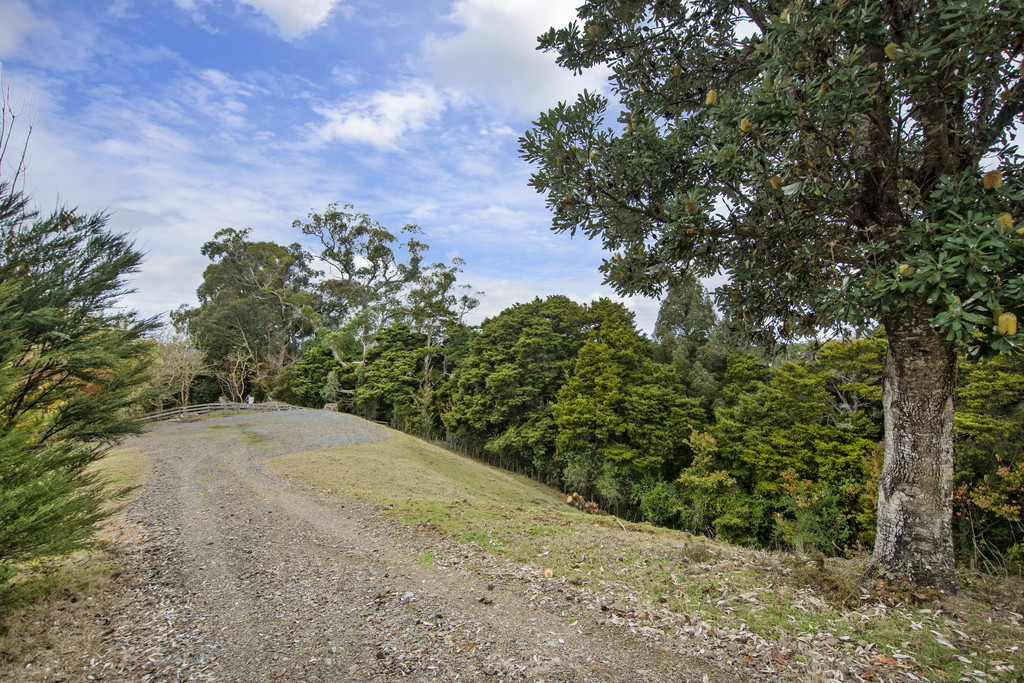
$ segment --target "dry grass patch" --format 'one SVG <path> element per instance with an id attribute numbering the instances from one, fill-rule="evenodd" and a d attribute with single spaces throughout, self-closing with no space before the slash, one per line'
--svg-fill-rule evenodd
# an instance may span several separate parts
<path id="1" fill-rule="evenodd" d="M 4 593 L 0 613 L 0 681 L 38 680 L 49 666 L 67 670 L 67 656 L 86 662 L 98 649 L 112 618 L 123 609 L 124 600 L 117 585 L 118 567 L 113 554 L 102 549 L 73 556 L 29 563 Z"/>
<path id="2" fill-rule="evenodd" d="M 101 460 L 92 466 L 101 473 L 113 491 L 125 489 L 134 489 L 141 485 L 151 470 L 151 461 L 137 449 L 127 448 L 119 448 L 113 450 Z"/>
<path id="3" fill-rule="evenodd" d="M 439 503 L 469 503 L 486 506 L 521 505 L 553 507 L 564 503 L 562 497 L 551 489 L 522 476 L 492 467 L 397 431 L 390 431 L 391 438 L 385 441 L 295 453 L 275 458 L 270 461 L 271 466 L 283 475 L 302 481 L 322 490 L 334 491 L 345 497 L 374 500 L 384 503 L 403 504 L 408 501 L 431 501 Z"/>
<path id="4" fill-rule="evenodd" d="M 477 545 L 520 564 L 552 569 L 555 580 L 582 586 L 625 603 L 648 604 L 712 624 L 725 632 L 754 634 L 768 642 L 812 644 L 839 657 L 853 652 L 884 670 L 915 672 L 932 680 L 1020 680 L 1024 667 L 1024 620 L 1017 610 L 1024 582 L 1002 578 L 980 591 L 975 577 L 967 594 L 952 597 L 914 587 L 862 582 L 868 559 L 803 558 L 790 554 L 748 549 L 645 524 L 622 524 L 608 516 L 589 516 L 565 506 L 538 510 L 521 507 L 487 507 L 458 502 L 410 501 L 387 506 L 390 512 L 418 528 Z"/>

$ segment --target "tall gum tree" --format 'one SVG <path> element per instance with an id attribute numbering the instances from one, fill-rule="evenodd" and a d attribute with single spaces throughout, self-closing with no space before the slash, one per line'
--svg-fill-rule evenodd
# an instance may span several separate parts
<path id="1" fill-rule="evenodd" d="M 1019 350 L 1024 256 L 1020 184 L 1022 160 L 1012 140 L 1024 121 L 1021 55 L 1024 44 L 1024 0 L 857 1 L 595 0 L 578 8 L 579 21 L 541 36 L 540 48 L 557 52 L 559 64 L 576 72 L 595 66 L 607 68 L 618 127 L 607 126 L 608 98 L 591 92 L 542 114 L 520 141 L 522 156 L 538 167 L 530 183 L 547 196 L 555 230 L 600 238 L 611 255 L 601 267 L 607 281 L 622 293 L 661 294 L 683 275 L 726 274 L 729 282 L 716 291 L 716 303 L 767 344 L 884 325 L 889 341 L 884 377 L 885 463 L 879 491 L 878 535 L 873 564 L 876 574 L 952 590 L 957 588 L 951 532 L 953 401 L 958 349 L 976 356 Z"/>
<path id="2" fill-rule="evenodd" d="M 212 239 L 202 246 L 201 253 L 212 261 L 203 272 L 203 281 L 197 290 L 199 305 L 193 308 L 183 305 L 171 315 L 176 328 L 189 333 L 212 366 L 225 390 L 235 400 L 240 400 L 259 383 L 265 385 L 297 355 L 302 341 L 314 333 L 315 309 L 321 308 L 321 301 L 312 290 L 311 281 L 319 274 L 311 267 L 311 256 L 296 243 L 286 247 L 270 242 L 249 240 L 250 229 L 225 228 L 216 232 Z"/>
<path id="3" fill-rule="evenodd" d="M 295 220 L 292 227 L 318 239 L 322 248 L 317 256 L 329 266 L 328 279 L 321 284 L 324 300 L 332 310 L 328 318 L 343 323 L 362 345 L 364 358 L 375 345 L 375 334 L 397 322 L 408 313 L 404 300 L 410 289 L 420 281 L 424 271 L 422 261 L 428 245 L 416 238 L 423 233 L 418 226 L 410 224 L 402 227 L 401 234 L 410 236 L 405 242 L 399 242 L 398 237 L 364 213 L 353 213 L 353 206 L 347 204 L 340 208 L 333 202 L 322 212 L 310 211 L 307 222 Z"/>

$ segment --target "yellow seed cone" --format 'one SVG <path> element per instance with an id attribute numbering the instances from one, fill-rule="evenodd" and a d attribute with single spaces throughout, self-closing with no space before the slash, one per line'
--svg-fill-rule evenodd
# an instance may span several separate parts
<path id="1" fill-rule="evenodd" d="M 998 329 L 999 333 L 1005 335 L 1015 335 L 1017 332 L 1017 319 L 1014 313 L 1004 313 L 999 316 Z"/>

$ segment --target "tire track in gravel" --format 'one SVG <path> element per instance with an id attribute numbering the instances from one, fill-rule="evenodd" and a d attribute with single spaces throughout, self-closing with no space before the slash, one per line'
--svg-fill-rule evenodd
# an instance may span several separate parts
<path id="1" fill-rule="evenodd" d="M 137 533 L 128 561 L 142 575 L 139 613 L 125 616 L 129 621 L 166 624 L 162 629 L 126 627 L 122 644 L 147 658 L 123 669 L 139 680 L 300 681 L 482 681 L 505 680 L 566 681 L 741 681 L 713 661 L 603 624 L 591 614 L 570 625 L 554 600 L 581 600 L 549 582 L 539 587 L 525 580 L 502 580 L 486 553 L 421 534 L 379 515 L 371 506 L 315 491 L 276 474 L 265 464 L 270 458 L 296 451 L 387 439 L 387 430 L 345 414 L 296 410 L 159 425 L 128 443 L 154 459 L 153 475 L 127 510 L 127 519 Z M 417 560 L 427 551 L 449 558 L 444 569 L 426 567 Z M 145 642 L 149 632 L 162 634 L 159 642 Z"/>

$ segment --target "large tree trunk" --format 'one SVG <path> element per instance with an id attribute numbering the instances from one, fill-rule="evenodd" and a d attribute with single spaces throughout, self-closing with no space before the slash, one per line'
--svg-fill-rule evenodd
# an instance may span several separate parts
<path id="1" fill-rule="evenodd" d="M 879 488 L 877 536 L 873 559 L 874 574 L 888 578 L 905 579 L 918 584 L 953 591 L 957 590 L 952 534 L 953 458 L 953 404 L 957 367 L 957 354 L 929 325 L 930 311 L 914 307 L 883 321 L 888 337 L 888 347 L 882 393 L 885 417 L 885 460 Z"/>

